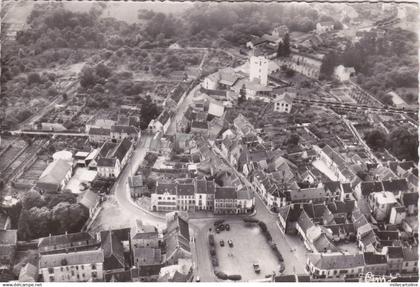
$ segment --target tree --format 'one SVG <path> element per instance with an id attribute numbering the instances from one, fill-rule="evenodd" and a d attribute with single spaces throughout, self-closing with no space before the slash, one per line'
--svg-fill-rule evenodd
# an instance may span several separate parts
<path id="1" fill-rule="evenodd" d="M 246 88 L 245 84 L 243 84 L 239 92 L 238 103 L 239 105 L 243 103 L 246 99 Z"/>
<path id="2" fill-rule="evenodd" d="M 111 71 L 105 64 L 101 63 L 99 63 L 95 68 L 96 75 L 97 75 L 103 78 L 107 78 L 111 75 Z"/>
<path id="3" fill-rule="evenodd" d="M 42 82 L 41 79 L 40 75 L 38 73 L 32 72 L 34 73 L 30 73 L 27 77 L 27 81 L 29 85 L 36 83 L 40 83 Z"/>
<path id="4" fill-rule="evenodd" d="M 283 38 L 283 51 L 285 57 L 286 55 L 286 57 L 290 55 L 290 38 L 289 33 L 286 33 Z"/>
<path id="5" fill-rule="evenodd" d="M 97 80 L 97 78 L 92 67 L 86 66 L 81 70 L 80 79 L 80 84 L 83 88 L 87 88 L 92 87 L 96 84 Z"/>
<path id="6" fill-rule="evenodd" d="M 335 68 L 338 64 L 338 59 L 337 55 L 333 52 L 328 53 L 323 59 L 320 70 L 320 74 L 324 77 L 328 79 L 330 79 L 333 73 Z"/>
<path id="7" fill-rule="evenodd" d="M 418 154 L 418 148 L 419 144 L 417 135 L 411 134 L 408 130 L 403 128 L 399 128 L 391 132 L 389 136 L 388 143 L 388 147 L 393 154 L 397 157 L 402 160 L 402 159 L 411 160 L 417 162 L 419 157 Z"/>
<path id="8" fill-rule="evenodd" d="M 364 139 L 366 142 L 366 144 L 374 150 L 382 150 L 385 148 L 387 141 L 387 137 L 385 133 L 380 130 L 376 129 L 370 131 L 365 134 Z"/>

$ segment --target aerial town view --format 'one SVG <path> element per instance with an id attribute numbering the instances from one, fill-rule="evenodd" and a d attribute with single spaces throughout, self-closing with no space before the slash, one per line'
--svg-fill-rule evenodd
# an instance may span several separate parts
<path id="1" fill-rule="evenodd" d="M 164 2 L 24 1 L 1 1 L 0 187 L 0 282 L 194 282 L 382 282 L 418 282 L 418 112 L 418 3 L 342 3 Z"/>

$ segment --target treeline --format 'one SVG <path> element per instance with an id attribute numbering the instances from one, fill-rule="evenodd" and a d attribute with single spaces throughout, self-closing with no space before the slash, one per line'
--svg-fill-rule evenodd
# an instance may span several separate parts
<path id="1" fill-rule="evenodd" d="M 357 74 L 356 82 L 386 104 L 392 104 L 391 98 L 385 95 L 387 91 L 402 88 L 418 88 L 418 71 L 417 38 L 415 34 L 398 28 L 387 30 L 383 36 L 379 36 L 374 32 L 367 32 L 363 34 L 358 42 L 353 44 L 349 43 L 342 54 L 332 53 L 326 56 L 320 71 L 325 78 L 331 77 L 335 67 L 339 65 L 343 65 L 347 67 L 354 67 Z M 404 96 L 411 102 L 416 102 L 417 95 L 413 94 Z"/>
<path id="2" fill-rule="evenodd" d="M 418 136 L 411 134 L 407 129 L 401 128 L 393 131 L 388 135 L 381 131 L 376 129 L 366 133 L 364 138 L 369 147 L 375 150 L 381 151 L 387 149 L 396 157 L 401 160 L 410 160 L 418 162 L 419 158 L 418 153 L 418 148 L 419 144 L 418 140 Z"/>

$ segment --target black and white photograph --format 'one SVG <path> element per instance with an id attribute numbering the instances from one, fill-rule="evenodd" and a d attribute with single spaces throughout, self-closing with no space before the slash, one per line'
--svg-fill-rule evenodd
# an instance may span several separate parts
<path id="1" fill-rule="evenodd" d="M 417 284 L 419 280 L 418 229 L 419 187 L 418 183 L 419 45 L 419 5 L 417 1 L 318 1 L 230 2 L 1 0 L 1 61 L 0 88 L 0 281 L 7 286 L 40 286 L 61 283 L 110 284 L 120 282 L 162 283 L 187 282 L 194 284 L 288 282 L 304 284 L 315 282 Z"/>

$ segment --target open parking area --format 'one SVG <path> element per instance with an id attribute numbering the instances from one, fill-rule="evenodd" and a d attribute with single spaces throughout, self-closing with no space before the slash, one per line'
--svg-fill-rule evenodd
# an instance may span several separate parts
<path id="1" fill-rule="evenodd" d="M 220 270 L 227 274 L 238 274 L 242 276 L 242 281 L 248 281 L 264 279 L 266 275 L 271 275 L 275 272 L 279 272 L 279 263 L 272 251 L 265 238 L 257 225 L 246 226 L 244 222 L 240 221 L 226 221 L 230 226 L 230 231 L 223 231 L 215 235 L 217 257 L 219 262 L 219 266 Z M 258 274 L 254 272 L 253 265 L 257 261 L 262 272 Z M 233 247 L 229 247 L 228 240 L 232 240 L 233 244 Z M 223 247 L 219 246 L 222 239 L 225 243 Z"/>

